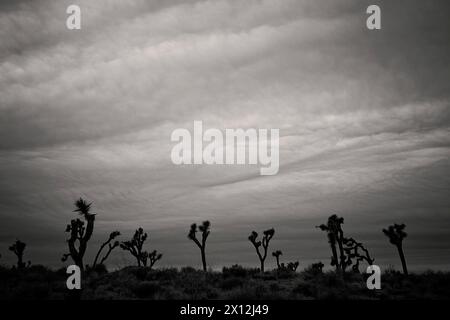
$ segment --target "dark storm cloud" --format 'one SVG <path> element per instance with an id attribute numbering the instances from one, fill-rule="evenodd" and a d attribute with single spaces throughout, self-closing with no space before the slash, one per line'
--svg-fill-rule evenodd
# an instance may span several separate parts
<path id="1" fill-rule="evenodd" d="M 305 257 L 306 262 L 329 257 L 324 236 L 314 228 L 335 211 L 346 217 L 346 229 L 370 243 L 382 263 L 388 264 L 392 256 L 379 229 L 392 222 L 403 222 L 421 239 L 428 239 L 430 246 L 438 246 L 440 239 L 448 243 L 448 220 L 450 92 L 450 21 L 445 14 L 450 6 L 446 1 L 375 1 L 382 7 L 382 31 L 369 31 L 365 27 L 367 1 L 143 1 L 78 1 L 82 9 L 82 31 L 69 31 L 65 28 L 66 8 L 70 1 L 1 1 L 0 14 L 0 231 L 3 248 L 17 236 L 33 242 L 34 260 L 57 263 L 43 243 L 47 238 L 58 247 L 50 251 L 64 252 L 64 227 L 71 216 L 71 202 L 81 195 L 93 201 L 98 214 L 96 243 L 114 228 L 129 236 L 138 225 L 150 231 L 155 246 L 166 252 L 167 265 L 196 264 L 188 258 L 185 230 L 193 221 L 212 220 L 216 239 L 212 236 L 211 257 L 213 264 L 247 261 L 251 248 L 243 249 L 248 231 L 274 226 L 287 255 Z M 254 167 L 174 167 L 170 161 L 170 132 L 179 127 L 192 128 L 193 120 L 203 120 L 205 126 L 221 129 L 243 127 L 280 128 L 280 173 L 275 177 L 261 177 Z M 409 262 L 423 268 L 423 251 L 416 250 Z M 225 258 L 227 252 L 236 252 L 236 257 Z M 433 257 L 428 264 L 444 263 Z M 114 263 L 123 263 L 121 255 Z M 441 250 L 449 251 L 450 243 Z"/>

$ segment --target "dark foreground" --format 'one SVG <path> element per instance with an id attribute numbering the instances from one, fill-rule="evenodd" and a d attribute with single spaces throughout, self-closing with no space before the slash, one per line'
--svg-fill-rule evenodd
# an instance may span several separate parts
<path id="1" fill-rule="evenodd" d="M 191 268 L 150 270 L 145 268 L 129 267 L 113 272 L 108 272 L 103 268 L 87 271 L 82 282 L 81 299 L 89 300 L 100 299 L 104 300 L 115 299 L 193 300 L 214 299 L 239 300 L 281 300 L 315 299 L 379 300 L 450 299 L 450 273 L 433 271 L 405 276 L 398 272 L 390 271 L 384 273 L 381 278 L 381 290 L 368 290 L 366 286 L 366 275 L 353 273 L 339 274 L 332 272 L 321 273 L 308 269 L 299 272 L 273 271 L 260 275 L 257 270 L 234 266 L 230 268 L 224 268 L 222 272 L 201 272 Z M 23 270 L 0 268 L 0 300 L 73 299 L 73 292 L 66 289 L 67 275 L 64 268 L 54 272 L 42 266 L 32 266 Z"/>

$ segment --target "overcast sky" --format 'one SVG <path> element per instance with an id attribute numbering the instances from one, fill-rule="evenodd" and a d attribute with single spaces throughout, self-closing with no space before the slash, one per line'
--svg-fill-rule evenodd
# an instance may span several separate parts
<path id="1" fill-rule="evenodd" d="M 90 263 L 101 241 L 113 230 L 122 231 L 122 241 L 132 236 L 134 229 L 140 226 L 150 233 L 147 248 L 164 252 L 162 266 L 201 265 L 197 247 L 187 239 L 189 224 L 209 219 L 213 227 L 208 243 L 208 264 L 216 268 L 235 263 L 257 266 L 257 258 L 247 236 L 252 231 L 274 227 L 276 232 L 270 248 L 283 250 L 282 260 L 300 260 L 301 267 L 320 260 L 329 265 L 330 252 L 325 234 L 315 228 L 334 212 L 345 218 L 344 232 L 365 243 L 380 266 L 399 265 L 398 255 L 380 230 L 392 223 L 406 223 L 409 236 L 404 242 L 405 254 L 411 269 L 439 268 L 450 269 L 450 25 L 448 1 L 341 1 L 267 0 L 215 1 L 132 0 L 24 1 L 0 1 L 0 245 L 1 263 L 13 264 L 14 256 L 6 249 L 17 237 L 28 244 L 24 259 L 59 267 L 61 254 L 67 252 L 65 225 L 77 215 L 72 213 L 74 200 L 81 196 L 92 202 L 97 219 L 86 263 Z M 192 128 L 194 119 L 211 128 L 280 128 L 280 172 L 274 176 L 260 176 L 257 166 L 174 166 L 170 159 L 172 131 L 177 128 Z M 365 25 L 367 5 L 379 4 L 382 11 L 382 30 L 369 32 Z M 73 2 L 81 6 L 82 30 L 66 30 L 66 7 Z M 111 255 L 110 267 L 121 267 L 133 261 L 119 249 Z M 269 256 L 269 266 L 275 265 Z"/>

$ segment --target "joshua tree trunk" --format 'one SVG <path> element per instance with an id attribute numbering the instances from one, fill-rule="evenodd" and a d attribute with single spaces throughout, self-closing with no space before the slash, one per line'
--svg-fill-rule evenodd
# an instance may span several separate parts
<path id="1" fill-rule="evenodd" d="M 79 254 L 76 249 L 75 244 L 76 238 L 72 238 L 68 240 L 70 255 L 75 263 L 80 269 L 82 271 L 84 270 L 83 259 Z"/>
<path id="2" fill-rule="evenodd" d="M 346 266 L 346 258 L 343 247 L 343 231 L 339 230 L 338 233 L 338 237 L 337 241 L 339 249 L 339 255 L 340 253 L 339 260 L 339 264 L 341 269 L 345 272 Z"/>
<path id="3" fill-rule="evenodd" d="M 261 264 L 261 268 L 260 266 L 261 270 L 261 273 L 264 273 L 264 260 L 261 260 L 260 262 Z"/>
<path id="4" fill-rule="evenodd" d="M 23 259 L 22 256 L 19 256 L 18 259 L 18 268 L 21 269 L 26 265 L 23 263 Z"/>
<path id="5" fill-rule="evenodd" d="M 205 251 L 205 247 L 202 247 L 201 250 L 201 256 L 203 268 L 203 271 L 207 271 L 206 258 Z"/>
<path id="6" fill-rule="evenodd" d="M 95 257 L 93 264 L 93 269 L 97 264 L 97 262 L 101 252 L 107 244 L 109 242 L 106 242 L 102 244 L 100 248 Z"/>
<path id="7" fill-rule="evenodd" d="M 403 273 L 406 275 L 408 275 L 408 272 L 405 258 L 402 246 L 401 244 L 397 246 L 397 247 L 401 261 L 403 270 Z"/>
<path id="8" fill-rule="evenodd" d="M 332 243 L 331 246 L 333 258 L 335 262 L 335 267 L 337 272 L 340 268 L 340 266 L 337 253 L 336 246 L 336 245 Z"/>

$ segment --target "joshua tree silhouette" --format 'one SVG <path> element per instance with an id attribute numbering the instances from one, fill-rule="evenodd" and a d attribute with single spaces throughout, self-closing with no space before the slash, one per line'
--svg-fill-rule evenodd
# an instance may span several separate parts
<path id="1" fill-rule="evenodd" d="M 19 240 L 15 240 L 17 241 L 12 245 L 9 248 L 9 250 L 13 252 L 17 257 L 18 261 L 17 263 L 17 267 L 18 269 L 22 269 L 26 266 L 24 262 L 23 261 L 23 257 L 24 251 L 26 247 L 26 243 L 23 242 Z M 28 262 L 29 266 L 31 263 L 32 262 Z"/>
<path id="2" fill-rule="evenodd" d="M 273 252 L 272 253 L 272 257 L 273 255 L 276 259 L 277 267 L 279 269 L 281 268 L 279 260 L 280 255 L 282 255 L 282 251 L 278 250 L 277 250 Z"/>
<path id="3" fill-rule="evenodd" d="M 152 251 L 150 254 L 146 251 L 142 251 L 142 247 L 148 236 L 143 230 L 142 228 L 138 228 L 135 233 L 132 239 L 121 243 L 120 246 L 123 250 L 129 251 L 136 259 L 139 267 L 143 265 L 145 268 L 147 265 L 147 261 L 150 260 L 150 268 L 152 268 L 155 263 L 162 258 L 162 254 L 157 252 L 156 250 Z"/>
<path id="4" fill-rule="evenodd" d="M 299 265 L 299 263 L 298 261 L 292 262 L 288 262 L 286 266 L 284 263 L 281 263 L 280 265 L 280 256 L 282 255 L 282 251 L 281 250 L 277 250 L 273 252 L 272 253 L 272 257 L 273 255 L 276 259 L 277 267 L 278 270 L 285 270 L 295 272 L 297 269 Z"/>
<path id="5" fill-rule="evenodd" d="M 343 241 L 344 246 L 344 250 L 347 255 L 346 265 L 352 265 L 353 261 L 352 259 L 355 259 L 355 262 L 352 267 L 353 271 L 359 273 L 359 263 L 362 261 L 366 261 L 368 265 L 373 265 L 374 259 L 370 255 L 368 250 L 363 246 L 363 244 L 358 242 L 352 238 L 344 238 Z"/>
<path id="6" fill-rule="evenodd" d="M 260 261 L 260 272 L 264 274 L 264 263 L 267 256 L 267 252 L 270 240 L 271 240 L 274 235 L 275 231 L 273 228 L 263 231 L 263 236 L 262 241 L 257 241 L 258 233 L 254 231 L 252 231 L 252 232 L 248 238 L 250 242 L 254 245 L 257 254 Z M 264 251 L 262 255 L 259 249 L 262 245 Z"/>
<path id="7" fill-rule="evenodd" d="M 407 234 L 404 230 L 406 226 L 405 224 L 396 224 L 389 226 L 388 229 L 384 229 L 382 230 L 385 235 L 389 238 L 390 243 L 396 246 L 401 260 L 404 275 L 408 275 L 408 272 L 405 258 L 402 245 L 403 239 L 407 237 Z"/>
<path id="8" fill-rule="evenodd" d="M 323 231 L 327 232 L 328 239 L 332 252 L 331 265 L 336 267 L 336 271 L 343 270 L 344 272 L 347 265 L 346 258 L 343 246 L 344 238 L 342 227 L 343 222 L 344 224 L 344 219 L 334 214 L 328 218 L 327 225 L 323 224 L 317 227 Z M 338 254 L 338 249 L 339 247 L 339 257 Z"/>
<path id="9" fill-rule="evenodd" d="M 84 222 L 79 219 L 73 219 L 69 225 L 67 225 L 66 232 L 70 232 L 70 236 L 67 240 L 69 249 L 69 253 L 63 254 L 62 261 L 66 261 L 69 256 L 70 256 L 78 267 L 84 271 L 83 258 L 87 248 L 87 244 L 91 237 L 94 229 L 95 214 L 90 212 L 92 203 L 87 203 L 84 199 L 80 198 L 75 202 L 76 209 L 73 211 L 78 213 L 83 216 L 87 223 L 87 228 L 84 227 Z M 78 240 L 78 248 L 75 246 Z"/>
<path id="10" fill-rule="evenodd" d="M 100 248 L 96 255 L 95 259 L 93 263 L 93 268 L 95 268 L 97 264 L 98 259 L 104 247 L 108 245 L 108 249 L 107 253 L 103 256 L 99 264 L 103 264 L 109 256 L 112 250 L 119 246 L 119 241 L 115 241 L 111 243 L 116 237 L 120 236 L 120 232 L 118 231 L 114 231 L 110 233 L 108 240 L 103 243 Z"/>
<path id="11" fill-rule="evenodd" d="M 150 263 L 150 270 L 156 262 L 162 258 L 162 254 L 157 252 L 158 251 L 154 250 L 152 252 L 148 254 L 148 256 Z"/>
<path id="12" fill-rule="evenodd" d="M 201 257 L 202 261 L 203 271 L 207 271 L 206 260 L 206 256 L 205 251 L 206 245 L 206 241 L 210 233 L 210 225 L 211 225 L 209 221 L 204 221 L 201 225 L 197 227 L 195 223 L 191 225 L 190 230 L 188 234 L 188 238 L 194 242 L 199 248 L 201 252 Z M 201 242 L 197 239 L 196 234 L 198 230 L 202 233 L 202 237 Z"/>

